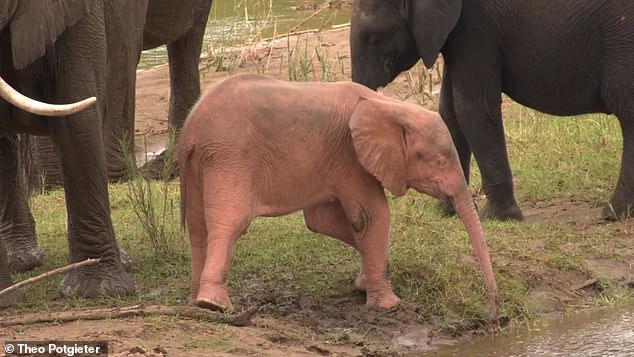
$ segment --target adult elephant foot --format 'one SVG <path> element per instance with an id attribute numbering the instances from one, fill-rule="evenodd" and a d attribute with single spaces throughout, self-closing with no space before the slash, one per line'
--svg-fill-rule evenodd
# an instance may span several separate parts
<path id="1" fill-rule="evenodd" d="M 7 253 L 8 259 L 9 268 L 12 273 L 29 271 L 33 269 L 42 265 L 43 255 L 39 248 L 35 247 L 21 247 L 19 250 L 13 251 L 9 248 Z"/>
<path id="2" fill-rule="evenodd" d="M 513 204 L 500 204 L 492 201 L 488 201 L 484 207 L 479 211 L 479 214 L 482 219 L 493 219 L 502 221 L 509 220 L 524 221 L 523 213 L 515 201 Z"/>
<path id="3" fill-rule="evenodd" d="M 443 217 L 451 217 L 456 215 L 456 211 L 450 201 L 446 200 L 441 200 L 437 202 L 436 207 L 440 213 Z"/>
<path id="4" fill-rule="evenodd" d="M 79 296 L 87 298 L 92 298 L 105 295 L 108 296 L 118 296 L 134 294 L 135 290 L 134 286 L 123 266 L 120 262 L 114 263 L 103 262 L 93 266 L 87 266 L 68 272 L 58 287 L 63 296 Z"/>
<path id="5" fill-rule="evenodd" d="M 37 245 L 34 222 L 26 203 L 22 204 L 17 204 L 23 197 L 16 197 L 13 203 L 17 207 L 15 213 L 2 222 L 2 229 L 0 229 L 0 235 L 6 250 L 8 264 L 10 271 L 14 273 L 28 271 L 40 266 L 42 264 L 43 256 Z"/>
<path id="6" fill-rule="evenodd" d="M 167 155 L 165 151 L 161 153 L 153 159 L 147 162 L 139 169 L 141 173 L 145 178 L 158 180 L 167 179 L 171 180 L 178 176 L 178 163 L 175 157 Z"/>
<path id="7" fill-rule="evenodd" d="M 633 217 L 634 215 L 634 204 L 630 201 L 622 199 L 615 199 L 613 198 L 610 202 L 604 206 L 602 213 L 602 219 L 609 221 L 616 221 Z"/>

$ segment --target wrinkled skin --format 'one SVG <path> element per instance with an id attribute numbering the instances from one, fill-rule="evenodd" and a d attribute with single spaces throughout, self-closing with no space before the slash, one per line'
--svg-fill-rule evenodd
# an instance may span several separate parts
<path id="1" fill-rule="evenodd" d="M 200 80 L 198 67 L 204 33 L 213 0 L 146 0 L 147 8 L 143 34 L 142 47 L 136 46 L 124 49 L 118 48 L 108 54 L 109 58 L 116 60 L 117 66 L 111 66 L 111 70 L 128 74 L 124 77 L 114 78 L 108 82 L 106 93 L 108 101 L 108 110 L 105 118 L 103 131 L 106 148 L 107 170 L 109 179 L 114 182 L 124 177 L 127 172 L 126 155 L 123 151 L 122 140 L 128 150 L 128 158 L 134 158 L 135 79 L 137 66 L 141 51 L 167 45 L 170 74 L 170 100 L 168 120 L 170 129 L 179 132 L 189 111 L 200 95 Z M 61 177 L 50 141 L 46 138 L 36 138 L 36 151 L 34 155 L 37 162 L 37 170 L 39 175 L 44 177 L 47 185 L 61 185 Z M 138 35 L 137 27 L 123 17 L 117 26 L 127 33 Z M 162 171 L 162 157 L 158 159 L 151 169 L 158 172 Z"/>
<path id="2" fill-rule="evenodd" d="M 21 133 L 51 136 L 59 160 L 64 183 L 68 221 L 69 261 L 76 262 L 91 258 L 102 258 L 99 265 L 78 269 L 66 274 L 59 287 L 62 294 L 92 297 L 104 294 L 115 295 L 132 293 L 135 289 L 121 263 L 110 216 L 102 128 L 103 118 L 108 104 L 104 93 L 111 80 L 127 88 L 134 87 L 126 72 L 117 72 L 112 69 L 127 65 L 116 60 L 106 61 L 108 51 L 121 51 L 140 46 L 142 35 L 126 32 L 119 25 L 132 26 L 136 24 L 142 28 L 146 6 L 145 1 L 111 0 L 102 1 L 88 0 L 20 0 L 2 10 L 0 28 L 0 75 L 13 87 L 33 98 L 52 103 L 68 103 L 90 96 L 97 96 L 97 104 L 79 113 L 53 119 L 29 114 L 0 99 L 0 234 L 4 243 L 0 249 L 0 289 L 10 282 L 9 265 L 15 269 L 28 268 L 42 260 L 39 252 L 33 252 L 35 239 L 33 221 L 26 203 L 19 172 L 21 168 L 17 159 L 17 145 L 14 134 Z"/>
<path id="3" fill-rule="evenodd" d="M 447 128 L 438 115 L 416 106 L 389 99 L 351 81 L 331 84 L 300 84 L 280 81 L 258 75 L 239 75 L 220 83 L 205 93 L 190 115 L 184 127 L 177 147 L 180 165 L 182 212 L 188 228 L 192 254 L 192 288 L 190 302 L 201 307 L 231 311 L 232 304 L 226 290 L 233 246 L 255 216 L 278 216 L 302 210 L 308 229 L 336 238 L 356 249 L 361 254 L 362 270 L 355 280 L 355 287 L 367 291 L 367 306 L 385 308 L 394 306 L 399 300 L 392 290 L 387 270 L 388 262 L 390 212 L 383 187 L 400 197 L 410 187 L 438 198 L 445 198 L 454 202 L 471 240 L 490 294 L 492 320 L 496 319 L 497 289 L 482 229 Z"/>
<path id="4" fill-rule="evenodd" d="M 439 53 L 443 54 L 445 66 L 440 99 L 440 113 L 449 128 L 467 179 L 470 171 L 470 158 L 473 153 L 482 174 L 483 189 L 488 201 L 482 212 L 482 216 L 500 219 L 524 219 L 515 198 L 511 171 L 507 155 L 500 108 L 502 91 L 523 105 L 554 115 L 573 115 L 598 112 L 616 114 L 621 124 L 624 144 L 620 176 L 615 190 L 603 213 L 604 218 L 612 220 L 630 216 L 634 205 L 634 49 L 631 42 L 634 29 L 634 2 L 627 0 L 606 1 L 597 0 L 525 1 L 503 0 L 356 0 L 353 9 L 350 37 L 353 80 L 374 89 L 387 84 L 421 58 L 427 67 L 432 66 Z M 442 206 L 451 214 L 451 206 L 446 200 Z"/>
<path id="5" fill-rule="evenodd" d="M 117 33 L 107 33 L 109 66 L 105 97 L 107 106 L 103 129 L 106 152 L 107 173 L 110 180 L 118 180 L 126 174 L 127 164 L 122 148 L 122 140 L 126 142 L 129 157 L 134 159 L 134 130 L 136 69 L 141 51 L 167 44 L 170 67 L 170 98 L 169 121 L 170 127 L 178 131 L 192 106 L 200 95 L 200 83 L 198 67 L 204 32 L 212 0 L 148 0 L 137 3 L 136 13 L 146 15 L 144 20 L 131 20 L 129 16 L 109 16 L 110 28 L 117 29 Z M 36 136 L 29 139 L 31 160 L 25 160 L 30 180 L 29 187 L 40 185 L 43 178 L 47 186 L 62 185 L 62 176 L 52 140 L 45 136 Z M 40 265 L 42 255 L 36 246 L 33 223 L 18 225 L 12 222 L 11 231 L 5 240 L 9 253 L 11 271 L 25 271 Z M 29 216 L 14 209 L 16 220 L 29 221 Z M 135 41 L 121 41 L 119 34 L 126 34 Z M 127 0 L 110 2 L 120 8 Z M 162 159 L 158 160 L 156 169 L 162 173 Z M 26 201 L 22 200 L 19 205 L 26 206 Z M 16 184 L 20 187 L 25 184 L 20 181 Z M 143 27 L 143 34 L 138 30 Z"/>

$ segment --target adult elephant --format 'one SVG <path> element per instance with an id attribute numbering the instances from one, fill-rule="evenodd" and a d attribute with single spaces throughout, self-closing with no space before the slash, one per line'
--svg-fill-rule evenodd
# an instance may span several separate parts
<path id="1" fill-rule="evenodd" d="M 117 29 L 119 35 L 107 35 L 108 78 L 104 93 L 105 106 L 103 116 L 103 131 L 106 155 L 106 169 L 109 180 L 117 180 L 125 176 L 127 171 L 126 156 L 134 158 L 134 133 L 136 69 L 142 50 L 156 47 L 167 43 L 170 72 L 170 98 L 169 121 L 170 127 L 179 131 L 189 111 L 200 94 L 200 83 L 198 67 L 203 37 L 212 1 L 208 0 L 147 0 L 136 3 L 134 17 L 145 16 L 142 20 L 137 19 L 131 20 L 129 16 L 109 16 L 108 28 Z M 41 254 L 33 233 L 32 220 L 24 217 L 25 224 L 15 225 L 5 240 L 8 249 L 11 271 L 23 271 L 31 269 L 41 264 Z M 62 175 L 52 141 L 47 137 L 34 137 L 33 161 L 35 172 L 45 179 L 47 184 L 62 185 Z M 157 160 L 154 165 L 154 172 L 162 172 L 162 160 Z M 129 36 L 133 41 L 121 42 L 121 36 Z M 118 0 L 119 9 L 127 0 Z M 126 155 L 121 146 L 127 147 L 129 151 Z"/>
<path id="2" fill-rule="evenodd" d="M 506 150 L 500 106 L 502 92 L 524 105 L 552 115 L 571 115 L 598 112 L 615 114 L 620 121 L 624 142 L 620 176 L 613 196 L 603 211 L 603 217 L 612 220 L 631 216 L 634 211 L 634 40 L 634 2 L 630 0 L 562 0 L 558 1 L 538 0 L 524 1 L 504 0 L 356 0 L 353 9 L 350 37 L 353 80 L 375 89 L 388 83 L 402 71 L 412 67 L 420 57 L 428 68 L 432 66 L 439 54 L 443 54 L 445 65 L 440 100 L 440 111 L 451 132 L 458 151 L 463 169 L 468 180 L 470 159 L 472 151 L 481 170 L 483 187 L 488 201 L 481 212 L 484 216 L 500 219 L 524 219 L 514 196 L 512 176 Z M 453 210 L 446 201 L 443 206 L 448 213 Z"/>
<path id="3" fill-rule="evenodd" d="M 213 0 L 146 0 L 147 9 L 143 28 L 142 47 L 135 46 L 124 51 L 120 49 L 108 53 L 109 58 L 117 62 L 110 70 L 129 74 L 127 78 L 118 77 L 122 84 L 112 80 L 105 92 L 109 102 L 104 120 L 104 140 L 106 147 L 107 169 L 109 179 L 115 181 L 127 175 L 128 158 L 134 158 L 134 150 L 135 88 L 125 84 L 135 83 L 136 74 L 135 70 L 142 50 L 152 49 L 167 44 L 170 78 L 170 101 L 168 119 L 169 127 L 178 132 L 191 108 L 200 95 L 200 78 L 198 68 L 204 33 Z M 38 175 L 44 177 L 47 184 L 61 185 L 61 176 L 50 141 L 45 138 L 36 140 L 34 156 Z M 133 33 L 137 31 L 137 22 L 127 23 L 121 18 L 118 25 L 124 32 Z M 162 172 L 162 158 L 158 158 L 148 170 L 155 172 Z"/>
<path id="4" fill-rule="evenodd" d="M 135 0 L 12 0 L 3 2 L 0 15 L 0 76 L 13 86 L 29 96 L 53 103 L 71 102 L 89 95 L 97 97 L 97 105 L 80 112 L 52 120 L 25 111 L 4 100 L 0 101 L 0 236 L 8 251 L 8 257 L 0 246 L 0 286 L 7 285 L 9 263 L 29 265 L 41 257 L 24 254 L 23 243 L 36 240 L 33 220 L 18 180 L 17 145 L 12 135 L 19 132 L 51 136 L 60 164 L 65 190 L 68 225 L 69 261 L 75 262 L 90 258 L 101 258 L 100 265 L 78 269 L 66 274 L 59 287 L 62 293 L 91 297 L 103 294 L 114 295 L 133 293 L 134 287 L 121 263 L 110 216 L 102 125 L 108 103 L 105 95 L 107 86 L 119 85 L 122 92 L 134 87 L 134 82 L 129 79 L 129 72 L 116 70 L 130 67 L 125 62 L 136 58 L 125 56 L 108 60 L 108 52 L 136 53 L 141 44 L 143 22 L 145 17 L 146 1 Z M 127 31 L 136 26 L 138 31 Z"/>
<path id="5" fill-rule="evenodd" d="M 167 45 L 170 76 L 170 95 L 168 120 L 170 129 L 179 132 L 190 110 L 200 95 L 200 87 L 199 62 L 204 34 L 211 6 L 213 0 L 149 0 L 145 24 L 143 32 L 143 49 L 145 50 Z M 117 179 L 125 175 L 127 167 L 125 156 L 134 157 L 134 108 L 130 108 L 124 115 L 107 115 L 104 129 L 107 152 L 108 174 L 111 179 Z M 109 92 L 108 96 L 121 96 L 121 102 L 125 100 L 124 96 L 134 96 L 134 92 L 130 93 Z M 129 139 L 126 146 L 131 151 L 126 155 L 122 152 L 121 137 Z M 158 159 L 157 165 L 162 168 L 162 158 Z M 155 168 L 151 171 L 161 172 L 160 168 Z"/>

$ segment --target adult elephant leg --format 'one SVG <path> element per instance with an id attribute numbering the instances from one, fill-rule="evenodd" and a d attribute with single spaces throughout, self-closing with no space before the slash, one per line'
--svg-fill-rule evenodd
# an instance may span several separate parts
<path id="1" fill-rule="evenodd" d="M 450 131 L 455 146 L 457 150 L 465 178 L 468 184 L 470 177 L 471 149 L 463 132 L 458 122 L 454 105 L 452 84 L 450 74 L 444 66 L 443 73 L 443 78 L 439 102 L 439 113 Z M 449 200 L 439 201 L 438 207 L 443 215 L 452 216 L 456 214 L 455 208 Z"/>
<path id="2" fill-rule="evenodd" d="M 0 137 L 0 237 L 7 251 L 4 253 L 11 271 L 17 272 L 30 270 L 42 264 L 42 254 L 37 246 L 34 221 L 27 203 L 27 192 L 25 188 L 25 179 L 19 166 L 18 153 L 18 143 L 17 136 Z"/>
<path id="3" fill-rule="evenodd" d="M 130 294 L 135 290 L 121 263 L 110 216 L 105 157 L 102 129 L 104 109 L 104 95 L 106 68 L 106 47 L 104 9 L 102 1 L 93 5 L 91 14 L 74 26 L 68 29 L 58 38 L 55 46 L 42 61 L 44 68 L 56 68 L 55 81 L 44 80 L 51 85 L 42 89 L 46 101 L 73 102 L 90 94 L 100 98 L 99 104 L 74 115 L 50 121 L 50 128 L 63 173 L 68 223 L 69 258 L 71 262 L 83 261 L 88 258 L 101 258 L 97 266 L 84 267 L 67 273 L 60 285 L 61 292 L 66 295 L 72 294 L 89 297 L 105 294 L 110 295 Z"/>
<path id="4" fill-rule="evenodd" d="M 451 73 L 452 91 L 457 120 L 474 154 L 482 175 L 482 187 L 488 201 L 479 214 L 484 218 L 523 220 L 523 215 L 515 199 L 512 176 L 506 146 L 501 111 L 501 74 L 494 60 L 477 62 L 471 59 L 461 59 L 456 63 L 447 62 L 448 69 Z"/>
<path id="5" fill-rule="evenodd" d="M 170 132 L 177 137 L 189 112 L 200 96 L 200 77 L 198 68 L 204 33 L 212 1 L 196 1 L 195 17 L 193 26 L 184 36 L 172 42 L 167 45 L 170 75 L 170 101 L 168 117 Z M 151 177 L 159 177 L 165 174 L 165 155 L 161 155 L 155 162 L 149 164 L 147 170 Z M 172 169 L 175 173 L 178 169 L 178 162 L 172 162 Z M 171 141 L 167 145 L 174 145 Z"/>
<path id="6" fill-rule="evenodd" d="M 39 184 L 43 186 L 43 189 L 53 186 L 58 187 L 62 187 L 62 175 L 59 164 L 51 138 L 47 136 L 34 136 L 31 155 L 34 159 L 34 165 L 38 176 L 41 180 Z"/>
<path id="7" fill-rule="evenodd" d="M 170 96 L 169 123 L 171 128 L 178 133 L 182 127 L 185 120 L 191 109 L 200 95 L 200 79 L 198 67 L 204 34 L 212 1 L 208 0 L 196 1 L 195 16 L 194 22 L 192 28 L 181 38 L 171 43 L 167 44 L 170 72 Z"/>
<path id="8" fill-rule="evenodd" d="M 1 239 L 0 242 L 0 291 L 8 287 L 12 284 L 10 274 L 7 254 L 4 246 Z M 17 293 L 15 292 L 4 296 L 0 296 L 0 308 L 6 307 L 10 305 L 17 297 Z"/>
<path id="9" fill-rule="evenodd" d="M 106 87 L 106 112 L 104 124 L 104 139 L 106 150 L 107 173 L 110 180 L 118 180 L 126 175 L 128 164 L 134 164 L 134 133 L 136 68 L 142 48 L 143 36 L 142 28 L 144 27 L 148 0 L 114 0 L 106 2 L 106 27 L 107 41 L 108 75 Z"/>
<path id="10" fill-rule="evenodd" d="M 620 174 L 615 190 L 608 204 L 604 207 L 602 215 L 604 219 L 613 221 L 634 216 L 634 107 L 633 98 L 623 98 L 621 97 L 634 94 L 634 84 L 630 83 L 630 91 L 623 90 L 627 85 L 620 86 L 621 91 L 612 94 L 610 103 L 614 112 L 617 116 L 621 125 L 623 140 L 623 147 Z M 634 78 L 633 73 L 630 78 Z M 622 100 L 618 100 L 619 96 Z"/>

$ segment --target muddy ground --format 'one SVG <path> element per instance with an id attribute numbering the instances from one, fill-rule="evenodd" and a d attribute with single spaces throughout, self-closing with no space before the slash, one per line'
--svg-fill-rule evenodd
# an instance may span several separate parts
<path id="1" fill-rule="evenodd" d="M 3 328 L 0 332 L 0 341 L 15 339 L 24 340 L 56 339 L 61 340 L 110 340 L 111 356 L 322 356 L 397 355 L 428 350 L 433 344 L 450 343 L 457 336 L 468 335 L 472 332 L 443 329 L 432 321 L 418 321 L 417 306 L 403 302 L 399 308 L 386 312 L 367 311 L 363 306 L 364 296 L 346 291 L 337 296 L 327 296 L 325 301 L 317 301 L 314 297 L 297 295 L 291 288 L 285 295 L 261 290 L 255 283 L 250 295 L 235 298 L 239 306 L 263 305 L 262 310 L 252 319 L 253 325 L 248 327 L 234 327 L 185 319 L 161 317 L 139 317 L 99 321 L 84 321 L 60 324 L 51 323 L 15 328 Z M 137 143 L 147 142 L 149 151 L 160 149 L 167 129 L 168 85 L 168 66 L 160 66 L 138 73 L 137 94 Z M 544 313 L 561 314 L 565 302 L 596 294 L 593 283 L 585 273 L 577 271 L 549 271 L 543 267 L 514 265 L 512 269 L 520 269 L 535 275 L 534 299 L 542 308 Z M 558 200 L 550 202 L 524 202 L 523 207 L 527 219 L 537 224 L 551 220 L 574 222 L 573 229 L 583 230 L 590 225 L 606 224 L 598 220 L 600 208 L 572 200 Z M 241 62 L 236 68 L 236 73 L 253 72 L 266 67 L 265 73 L 277 77 L 288 78 L 287 64 L 288 38 L 272 43 L 250 47 L 241 53 Z M 343 77 L 349 77 L 348 27 L 344 27 L 320 34 L 322 46 L 333 57 L 336 53 L 344 65 Z M 613 280 L 634 286 L 634 275 L 630 262 L 605 259 L 588 261 L 595 269 L 602 270 Z M 629 256 L 633 257 L 630 233 L 634 227 L 633 222 L 611 223 L 615 232 L 614 244 L 620 244 L 630 250 Z M 385 89 L 385 94 L 405 99 L 412 90 L 406 75 L 402 75 L 392 84 Z M 229 76 L 226 71 L 204 70 L 203 85 L 207 86 Z M 309 40 L 311 45 L 315 44 L 315 35 L 300 35 L 300 42 Z M 435 110 L 435 102 L 429 100 L 426 105 Z M 437 93 L 437 83 L 430 92 Z M 414 96 L 406 100 L 417 101 Z"/>

